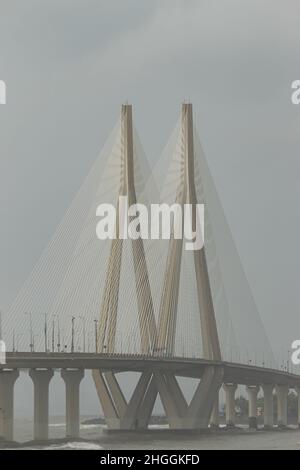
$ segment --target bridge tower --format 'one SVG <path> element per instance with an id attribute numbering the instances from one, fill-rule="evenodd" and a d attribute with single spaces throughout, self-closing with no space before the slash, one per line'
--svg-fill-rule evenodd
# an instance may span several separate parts
<path id="1" fill-rule="evenodd" d="M 181 262 L 183 246 L 183 240 L 172 237 L 170 241 L 164 278 L 164 284 L 159 313 L 157 346 L 156 350 L 161 351 L 165 351 L 169 355 L 173 355 L 174 351 L 179 290 Z M 203 357 L 207 359 L 217 360 L 221 360 L 221 354 L 210 284 L 205 252 L 205 246 L 202 249 L 193 251 L 194 261 L 200 319 L 203 350 Z M 182 130 L 182 163 L 183 169 L 181 180 L 178 182 L 176 202 L 183 208 L 185 204 L 192 204 L 192 221 L 193 231 L 195 231 L 196 223 L 196 208 L 197 200 L 194 177 L 194 149 L 192 104 L 182 104 L 181 122 Z M 182 211 L 183 225 L 184 227 L 184 211 Z"/>
<path id="2" fill-rule="evenodd" d="M 118 429 L 142 428 L 147 426 L 157 395 L 159 394 L 171 428 L 203 428 L 207 427 L 218 392 L 222 383 L 223 369 L 217 366 L 207 366 L 190 404 L 188 405 L 178 383 L 174 373 L 163 370 L 158 367 L 153 370 L 145 366 L 131 399 L 127 402 L 114 373 L 97 370 L 93 371 L 93 377 L 106 420 L 109 428 Z M 158 318 L 158 330 L 156 325 L 143 243 L 141 239 L 129 241 L 132 245 L 132 253 L 134 264 L 134 280 L 136 288 L 142 354 L 162 356 L 166 354 L 172 357 L 174 353 L 181 260 L 183 253 L 183 240 L 173 236 L 170 241 L 164 275 L 163 287 Z M 120 282 L 123 242 L 119 237 L 121 227 L 116 226 L 116 239 L 112 240 L 107 267 L 105 285 L 100 314 L 99 335 L 99 352 L 114 353 Z M 204 248 L 194 251 L 194 263 L 204 358 L 216 361 L 221 360 L 221 355 Z M 183 142 L 183 177 L 178 183 L 176 202 L 183 206 L 190 203 L 195 210 L 197 202 L 194 178 L 194 154 L 192 104 L 183 104 L 181 121 Z M 128 205 L 137 203 L 134 180 L 133 136 L 132 127 L 132 107 L 126 104 L 121 111 L 122 141 L 122 166 L 119 195 L 128 197 Z M 193 215 L 193 226 L 196 222 L 196 211 Z M 117 221 L 120 209 L 118 204 L 117 209 Z"/>
<path id="3" fill-rule="evenodd" d="M 118 200 L 117 205 L 116 218 L 117 222 L 116 231 L 116 238 L 112 241 L 110 253 L 108 260 L 105 285 L 100 314 L 99 333 L 99 352 L 114 353 L 119 295 L 119 288 L 122 257 L 122 250 L 124 241 L 120 237 L 119 216 L 121 208 Z M 140 336 L 141 340 L 141 352 L 146 354 L 152 352 L 156 339 L 156 329 L 153 305 L 144 248 L 142 238 L 135 240 L 129 240 L 132 246 L 132 250 L 138 311 Z M 122 143 L 123 149 L 121 156 L 121 175 L 119 192 L 119 196 L 127 196 L 128 204 L 129 207 L 137 202 L 135 187 L 133 144 L 132 111 L 132 105 L 122 105 L 121 114 Z"/>
<path id="4" fill-rule="evenodd" d="M 143 427 L 147 425 L 157 393 L 155 388 L 152 373 L 146 372 L 142 374 L 131 400 L 127 403 L 114 373 L 94 370 L 93 376 L 99 398 L 109 427 L 118 429 L 122 428 L 129 429 L 133 427 Z M 125 242 L 120 236 L 119 216 L 121 210 L 120 201 L 118 197 L 116 216 L 116 237 L 112 241 L 107 266 L 100 316 L 98 336 L 98 352 L 114 353 L 117 322 L 123 247 Z M 156 323 L 144 247 L 142 238 L 125 241 L 131 244 L 134 270 L 134 279 L 137 303 L 140 340 L 140 353 L 151 355 L 156 343 Z M 120 166 L 121 166 L 119 196 L 126 196 L 129 207 L 137 202 L 135 183 L 134 149 L 133 140 L 132 106 L 127 104 L 121 107 L 121 135 L 122 148 Z"/>

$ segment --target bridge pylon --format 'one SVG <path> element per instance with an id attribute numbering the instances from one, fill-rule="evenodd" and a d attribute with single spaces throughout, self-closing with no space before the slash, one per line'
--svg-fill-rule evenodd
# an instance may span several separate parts
<path id="1" fill-rule="evenodd" d="M 122 254 L 124 241 L 120 236 L 121 227 L 119 225 L 120 206 L 118 197 L 116 215 L 116 237 L 112 240 L 110 252 L 108 259 L 106 275 L 100 312 L 99 332 L 98 341 L 99 352 L 115 353 L 115 344 L 119 298 L 120 280 L 122 261 Z M 126 243 L 130 243 L 132 247 L 132 254 L 134 270 L 134 280 L 136 293 L 138 316 L 140 339 L 140 352 L 144 354 L 149 354 L 153 350 L 156 340 L 156 327 L 153 304 L 144 247 L 142 238 L 132 240 L 126 240 Z M 122 105 L 121 113 L 122 149 L 120 165 L 121 169 L 119 196 L 126 196 L 129 207 L 137 203 L 135 187 L 135 178 L 133 146 L 132 105 Z"/>
<path id="2" fill-rule="evenodd" d="M 146 372 L 142 374 L 130 401 L 127 403 L 114 373 L 94 369 L 93 377 L 105 417 L 109 428 L 114 429 L 129 429 L 147 426 L 157 394 L 152 373 Z M 121 227 L 119 225 L 120 206 L 118 197 L 116 215 L 116 237 L 112 241 L 108 261 L 100 314 L 98 337 L 98 352 L 114 353 L 117 324 L 122 256 L 124 240 L 120 236 Z M 134 240 L 126 240 L 126 243 L 131 243 L 134 272 L 134 279 L 137 303 L 138 319 L 140 338 L 140 353 L 151 355 L 156 343 L 156 326 L 153 303 L 149 279 L 143 240 L 139 238 Z M 121 135 L 122 148 L 120 165 L 121 169 L 119 196 L 126 196 L 129 207 L 137 203 L 135 184 L 135 177 L 133 141 L 132 105 L 122 105 L 121 112 Z"/>
<path id="3" fill-rule="evenodd" d="M 167 355 L 174 355 L 177 315 L 177 311 L 179 292 L 181 264 L 183 249 L 183 240 L 175 238 L 173 229 L 173 236 L 170 241 L 169 246 L 164 278 L 163 287 L 158 322 L 157 351 L 166 351 Z M 205 246 L 202 249 L 193 251 L 197 291 L 203 349 L 203 357 L 207 359 L 217 360 L 221 360 L 221 353 L 210 284 L 205 251 Z M 194 149 L 192 104 L 186 104 L 182 104 L 181 121 L 182 143 L 182 162 L 183 170 L 181 176 L 176 192 L 177 196 L 175 202 L 183 208 L 186 203 L 192 205 L 192 227 L 194 232 L 196 225 L 196 209 L 197 199 L 194 176 Z M 184 209 L 182 212 L 183 226 L 185 214 Z"/>

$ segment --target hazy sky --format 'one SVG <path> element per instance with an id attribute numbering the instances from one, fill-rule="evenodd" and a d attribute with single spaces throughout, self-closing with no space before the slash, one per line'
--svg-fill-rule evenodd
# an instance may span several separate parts
<path id="1" fill-rule="evenodd" d="M 7 83 L 7 106 L 0 106 L 0 303 L 5 309 L 29 274 L 116 121 L 121 103 L 128 100 L 134 105 L 135 122 L 149 160 L 156 161 L 177 119 L 182 100 L 193 101 L 198 131 L 256 301 L 274 350 L 288 351 L 291 340 L 300 337 L 299 302 L 300 255 L 298 247 L 300 236 L 299 186 L 300 163 L 300 107 L 291 104 L 291 81 L 300 78 L 299 54 L 300 46 L 299 14 L 300 6 L 298 0 L 155 0 L 142 2 L 138 0 L 0 0 L 0 78 Z"/>

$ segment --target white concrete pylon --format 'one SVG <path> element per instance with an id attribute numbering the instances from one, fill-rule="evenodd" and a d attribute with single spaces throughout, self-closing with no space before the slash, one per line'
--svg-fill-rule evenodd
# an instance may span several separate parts
<path id="1" fill-rule="evenodd" d="M 80 395 L 79 393 L 81 380 L 83 379 L 84 375 L 84 369 L 61 369 L 61 376 L 65 382 L 66 396 L 66 437 L 71 437 L 75 438 L 79 437 L 80 423 Z"/>
<path id="2" fill-rule="evenodd" d="M 116 231 L 116 238 L 112 240 L 108 262 L 103 297 L 100 311 L 99 334 L 98 343 L 100 352 L 115 353 L 115 343 L 119 297 L 120 281 L 120 276 L 122 264 L 123 240 L 119 238 L 120 228 L 118 224 L 120 207 L 118 202 L 116 218 L 117 222 Z M 153 304 L 147 267 L 143 242 L 141 238 L 134 240 L 130 240 L 132 247 L 132 255 L 134 271 L 134 278 L 138 311 L 139 328 L 140 336 L 140 347 L 141 353 L 147 354 L 152 352 L 156 342 L 156 327 Z M 123 147 L 122 156 L 120 163 L 122 169 L 119 192 L 119 196 L 127 196 L 129 206 L 137 203 L 135 185 L 134 164 L 133 141 L 132 105 L 122 105 L 121 114 L 122 138 Z"/>
<path id="3" fill-rule="evenodd" d="M 15 382 L 19 376 L 19 370 L 1 370 L 0 373 L 0 437 L 7 441 L 13 441 L 13 428 L 14 406 L 14 386 Z"/>
<path id="4" fill-rule="evenodd" d="M 250 385 L 252 386 L 247 386 L 246 389 L 248 394 L 249 408 L 249 427 L 255 429 L 257 428 L 257 397 L 259 390 L 259 386 L 255 385 L 254 386 Z"/>
<path id="5" fill-rule="evenodd" d="M 214 403 L 210 419 L 210 427 L 214 429 L 214 428 L 217 429 L 219 428 L 220 421 L 219 410 L 219 392 Z"/>
<path id="6" fill-rule="evenodd" d="M 297 398 L 298 410 L 298 425 L 300 429 L 300 387 L 296 387 L 295 390 L 297 394 Z"/>
<path id="7" fill-rule="evenodd" d="M 53 376 L 53 369 L 31 369 L 29 373 L 34 385 L 34 439 L 43 441 L 48 439 L 49 431 L 49 387 L 50 381 Z"/>
<path id="8" fill-rule="evenodd" d="M 289 390 L 289 386 L 287 385 L 276 385 L 277 400 L 277 404 L 278 426 L 281 427 L 286 427 L 287 425 L 287 402 Z"/>
<path id="9" fill-rule="evenodd" d="M 173 236 L 170 241 L 165 271 L 158 323 L 158 340 L 156 349 L 158 352 L 163 351 L 172 356 L 174 354 L 175 344 L 178 302 L 183 242 L 182 238 L 177 239 Z M 221 360 L 221 354 L 216 322 L 207 265 L 205 252 L 205 248 L 193 251 L 194 256 L 195 274 L 197 287 L 198 305 L 200 318 L 203 349 L 203 357 L 208 359 L 217 360 Z M 184 172 L 183 180 L 178 181 L 177 198 L 175 202 L 180 205 L 191 204 L 193 208 L 193 229 L 194 229 L 197 198 L 194 177 L 194 148 L 193 125 L 192 104 L 182 104 L 182 111 L 183 158 Z"/>
<path id="10" fill-rule="evenodd" d="M 267 429 L 272 429 L 274 424 L 274 415 L 273 404 L 274 402 L 273 397 L 274 385 L 272 384 L 263 384 L 262 387 L 264 395 L 264 427 Z"/>
<path id="11" fill-rule="evenodd" d="M 226 402 L 226 425 L 229 427 L 234 427 L 236 423 L 235 399 L 235 393 L 237 389 L 237 385 L 233 383 L 227 383 L 223 385 L 223 388 L 225 392 Z"/>

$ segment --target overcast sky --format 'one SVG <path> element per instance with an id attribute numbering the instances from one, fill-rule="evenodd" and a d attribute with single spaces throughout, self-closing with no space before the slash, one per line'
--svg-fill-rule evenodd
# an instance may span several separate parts
<path id="1" fill-rule="evenodd" d="M 300 46 L 300 3 L 296 0 L 147 0 L 0 0 L 0 78 L 7 84 L 7 106 L 0 106 L 0 304 L 6 308 L 30 272 L 115 123 L 121 103 L 127 100 L 134 105 L 135 122 L 149 160 L 155 163 L 177 119 L 182 100 L 193 101 L 198 131 L 250 284 L 272 345 L 277 350 L 287 351 L 292 340 L 300 337 L 299 300 L 300 256 L 298 245 L 300 238 L 299 186 L 300 163 L 300 107 L 291 104 L 291 81 L 300 78 L 299 54 Z"/>

